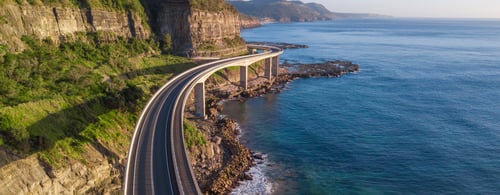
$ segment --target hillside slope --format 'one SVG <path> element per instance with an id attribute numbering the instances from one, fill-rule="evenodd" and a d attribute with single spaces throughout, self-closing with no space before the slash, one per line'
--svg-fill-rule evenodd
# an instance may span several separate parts
<path id="1" fill-rule="evenodd" d="M 253 0 L 249 1 L 235 0 L 227 1 L 237 8 L 242 13 L 254 17 L 260 18 L 261 21 L 268 22 L 305 22 L 321 20 L 329 20 L 345 18 L 388 18 L 388 16 L 376 14 L 358 13 L 344 13 L 332 12 L 322 5 L 317 3 L 304 3 L 300 1 L 274 0 Z"/>
<path id="2" fill-rule="evenodd" d="M 0 130 L 0 194 L 89 194 L 120 193 L 126 155 L 137 118 L 146 102 L 156 90 L 172 76 L 196 65 L 192 60 L 168 54 L 186 50 L 196 51 L 203 46 L 208 48 L 195 53 L 213 55 L 246 52 L 245 42 L 239 37 L 238 14 L 228 6 L 218 7 L 201 0 L 185 1 L 173 10 L 161 9 L 154 13 L 158 18 L 153 18 L 152 11 L 144 8 L 139 0 L 84 0 L 80 1 L 50 0 L 0 0 Z M 168 16 L 174 17 L 171 22 L 161 23 Z M 187 40 L 176 37 L 187 34 Z M 176 46 L 187 44 L 186 49 Z M 174 19 L 186 14 L 184 19 Z M 161 30 L 180 28 L 175 31 Z M 167 32 L 171 32 L 171 36 L 165 36 Z"/>
<path id="3" fill-rule="evenodd" d="M 335 15 L 323 6 L 323 5 L 315 3 L 304 3 L 300 1 L 271 0 L 270 0 L 255 0 L 251 1 L 227 1 L 231 4 L 237 8 L 241 12 L 248 15 L 257 17 L 262 18 L 270 18 L 275 21 L 280 22 L 303 22 L 321 20 L 331 20 L 335 18 Z"/>

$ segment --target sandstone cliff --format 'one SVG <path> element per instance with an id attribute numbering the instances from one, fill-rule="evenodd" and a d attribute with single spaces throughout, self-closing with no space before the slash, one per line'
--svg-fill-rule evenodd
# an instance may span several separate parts
<path id="1" fill-rule="evenodd" d="M 60 7 L 55 7 L 25 4 L 21 5 L 10 3 L 6 3 L 0 7 L 0 16 L 3 20 L 0 24 L 0 44 L 8 45 L 10 51 L 17 52 L 22 51 L 25 47 L 21 39 L 22 36 L 27 35 L 42 39 L 49 38 L 56 42 L 63 40 L 70 39 L 75 33 L 82 32 L 104 32 L 108 33 L 112 36 L 120 37 L 145 39 L 149 37 L 151 33 L 148 26 L 143 24 L 142 20 L 136 13 L 126 12 L 114 12 L 96 9 L 87 9 Z"/>
<path id="2" fill-rule="evenodd" d="M 29 47 L 20 39 L 24 36 L 29 36 L 38 39 L 49 39 L 56 43 L 80 38 L 81 34 L 92 33 L 98 34 L 99 41 L 111 42 L 119 37 L 130 38 L 147 39 L 153 35 L 161 41 L 167 34 L 171 39 L 176 53 L 190 55 L 221 56 L 236 55 L 246 51 L 246 46 L 240 36 L 239 18 L 237 12 L 231 9 L 212 10 L 195 7 L 185 3 L 178 3 L 173 6 L 167 6 L 155 11 L 146 9 L 148 16 L 144 16 L 134 11 L 122 11 L 110 9 L 85 8 L 77 6 L 64 6 L 60 4 L 56 6 L 23 3 L 20 4 L 8 1 L 0 1 L 0 44 L 7 45 L 10 52 L 19 52 Z M 40 160 L 38 154 L 13 155 L 9 153 L 8 149 L 0 148 L 0 190 L 0 194 L 75 194 L 119 192 L 128 143 L 123 141 L 117 149 L 106 145 L 100 146 L 92 145 L 84 149 L 84 162 L 68 158 L 64 160 L 65 164 L 60 167 L 52 167 Z M 125 128 L 129 134 L 132 127 Z M 103 78 L 101 82 L 106 82 L 110 79 Z M 77 66 L 82 66 L 76 63 L 70 64 Z M 61 70 L 60 74 L 67 74 Z M 51 128 L 59 125 L 55 123 Z M 153 29 L 148 28 L 153 24 Z M 91 82 L 99 82 L 98 79 Z"/>
<path id="3" fill-rule="evenodd" d="M 14 161 L 0 168 L 0 194 L 93 194 L 118 193 L 121 189 L 121 181 L 124 159 L 113 158 L 104 154 L 93 147 L 88 147 L 84 155 L 86 162 L 85 164 L 75 161 L 68 163 L 65 167 L 54 170 L 42 161 L 38 160 L 37 155 L 32 155 L 25 158 Z"/>
<path id="4" fill-rule="evenodd" d="M 246 46 L 243 40 L 240 36 L 240 25 L 239 16 L 236 10 L 232 9 L 210 10 L 196 8 L 189 4 L 182 4 L 166 3 L 162 5 L 162 12 L 158 14 L 158 18 L 156 20 L 160 37 L 171 37 L 173 50 L 178 54 L 189 56 L 208 56 L 219 57 L 239 55 L 246 52 Z"/>
<path id="5" fill-rule="evenodd" d="M 244 14 L 240 14 L 240 26 L 242 29 L 253 28 L 260 27 L 262 24 L 260 19 L 258 18 L 253 16 L 249 16 Z"/>
<path id="6" fill-rule="evenodd" d="M 165 2 L 145 1 L 146 12 L 150 19 L 140 17 L 138 13 L 129 11 L 109 11 L 102 9 L 98 9 L 71 7 L 57 7 L 51 6 L 9 3 L 4 3 L 0 9 L 0 43 L 9 46 L 9 51 L 16 52 L 24 50 L 25 46 L 20 37 L 26 35 L 40 39 L 49 38 L 56 42 L 72 39 L 76 32 L 96 32 L 105 34 L 104 41 L 112 41 L 118 37 L 146 39 L 154 33 L 160 42 L 164 42 L 166 37 L 171 41 L 172 51 L 177 54 L 191 57 L 198 56 L 208 56 L 219 57 L 239 55 L 246 51 L 245 44 L 240 35 L 240 24 L 238 12 L 229 5 L 218 10 L 206 9 L 184 0 L 176 2 Z M 150 30 L 148 23 L 155 28 Z"/>

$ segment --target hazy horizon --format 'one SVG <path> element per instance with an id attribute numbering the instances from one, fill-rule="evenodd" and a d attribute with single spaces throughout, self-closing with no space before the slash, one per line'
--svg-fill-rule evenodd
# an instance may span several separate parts
<path id="1" fill-rule="evenodd" d="M 397 17 L 413 17 L 436 18 L 500 18 L 500 1 L 496 0 L 422 0 L 418 1 L 402 0 L 301 0 L 304 2 L 314 2 L 322 4 L 331 11 L 335 12 L 358 13 L 367 13 L 387 15 Z"/>

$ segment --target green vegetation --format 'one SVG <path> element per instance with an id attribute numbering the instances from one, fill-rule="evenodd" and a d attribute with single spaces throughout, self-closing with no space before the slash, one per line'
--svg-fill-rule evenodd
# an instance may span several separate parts
<path id="1" fill-rule="evenodd" d="M 32 5 L 38 6 L 42 5 L 54 7 L 68 7 L 85 8 L 100 9 L 109 11 L 122 12 L 128 12 L 136 14 L 142 18 L 142 22 L 144 26 L 148 26 L 147 23 L 147 16 L 143 6 L 142 5 L 140 0 L 15 0 L 15 3 L 21 5 L 26 2 Z M 9 1 L 7 0 L 0 0 L 0 6 Z M 0 19 L 0 23 L 2 22 Z"/>
<path id="2" fill-rule="evenodd" d="M 81 5 L 79 6 L 94 8 L 98 8 L 110 10 L 114 11 L 118 10 L 119 11 L 130 11 L 134 12 L 139 13 L 143 16 L 144 16 L 144 9 L 140 1 L 141 0 L 84 0 L 84 2 L 79 4 Z M 50 0 L 42 0 L 45 1 L 52 1 Z M 62 1 L 68 1 L 66 0 L 59 0 Z"/>
<path id="3" fill-rule="evenodd" d="M 0 24 L 8 24 L 8 20 L 3 16 L 0 16 Z M 0 6 L 2 4 L 1 0 L 0 1 Z"/>
<path id="4" fill-rule="evenodd" d="M 242 13 L 246 15 L 255 17 L 260 18 L 266 18 L 266 17 L 274 19 L 275 21 L 298 22 L 321 20 L 330 20 L 335 18 L 336 14 L 330 11 L 320 4 L 314 3 L 304 3 L 300 1 L 288 1 L 270 0 L 264 1 L 227 1 L 235 7 Z"/>
<path id="5" fill-rule="evenodd" d="M 217 50 L 217 46 L 215 44 L 213 40 L 209 41 L 207 41 L 201 44 L 197 47 L 197 50 L 204 51 L 215 51 Z"/>
<path id="6" fill-rule="evenodd" d="M 8 50 L 7 46 L 2 44 L 0 44 L 0 63 L 3 64 L 4 62 L 4 56 L 7 54 Z"/>
<path id="7" fill-rule="evenodd" d="M 115 12 L 132 14 L 134 17 L 138 16 L 141 20 L 142 25 L 146 28 L 149 28 L 148 17 L 144 8 L 142 5 L 140 0 L 16 0 L 12 1 L 8 0 L 0 0 L 0 6 L 8 2 L 17 3 L 18 5 L 22 5 L 25 3 L 35 6 L 65 7 L 83 8 L 86 9 L 90 8 Z M 0 24 L 6 24 L 9 22 L 0 15 Z"/>
<path id="8" fill-rule="evenodd" d="M 231 39 L 232 38 L 224 38 L 223 40 L 227 48 L 228 47 L 235 47 L 245 45 L 245 43 L 244 39 L 239 36 L 235 36 L 235 37 Z"/>
<path id="9" fill-rule="evenodd" d="M 140 0 L 15 0 L 16 3 L 22 5 L 25 1 L 31 5 L 37 5 L 60 6 L 69 6 L 83 8 L 98 8 L 115 11 L 131 11 L 138 12 L 138 11 L 142 12 L 143 9 Z M 8 0 L 0 0 L 0 4 L 5 2 Z"/>
<path id="10" fill-rule="evenodd" d="M 195 146 L 199 146 L 206 145 L 207 143 L 205 136 L 201 131 L 196 128 L 196 127 L 192 122 L 185 120 L 183 124 L 184 131 L 184 135 L 186 146 L 187 148 L 191 148 Z"/>
<path id="11" fill-rule="evenodd" d="M 38 41 L 25 36 L 22 39 L 30 48 L 19 54 L 14 54 L 6 53 L 3 57 L 2 67 L 0 67 L 3 74 L 0 78 L 0 86 L 6 86 L 0 89 L 1 98 L 0 99 L 0 105 L 10 106 L 14 106 L 22 103 L 44 99 L 53 98 L 57 95 L 63 94 L 70 97 L 74 96 L 95 97 L 117 93 L 124 88 L 126 84 L 120 79 L 112 76 L 119 73 L 131 71 L 134 66 L 126 59 L 144 53 L 152 53 L 156 43 L 153 41 L 142 41 L 135 39 L 128 40 L 124 39 L 120 39 L 115 43 L 100 43 L 94 42 L 88 43 L 81 40 L 71 43 L 63 43 L 59 45 L 54 44 L 50 39 Z M 109 76 L 108 81 L 103 84 L 94 81 L 102 80 L 104 75 Z M 89 40 L 94 40 L 97 34 L 88 34 Z"/>
<path id="12" fill-rule="evenodd" d="M 217 51 L 218 49 L 231 48 L 245 45 L 245 43 L 244 39 L 238 36 L 236 36 L 232 38 L 223 38 L 223 45 L 219 44 L 215 44 L 217 43 L 213 40 L 209 40 L 204 42 L 199 45 L 198 45 L 196 49 L 200 51 Z"/>
<path id="13" fill-rule="evenodd" d="M 210 77 L 210 81 L 216 84 L 219 84 L 224 83 L 229 81 L 228 76 L 229 75 L 235 74 L 239 74 L 240 68 L 240 66 L 231 66 L 216 72 L 212 75 Z M 252 74 L 258 75 L 259 72 L 263 72 L 264 61 L 259 61 L 250 65 L 248 70 L 250 74 L 254 73 Z"/>
<path id="14" fill-rule="evenodd" d="M 172 45 L 173 43 L 171 35 L 167 33 L 167 34 L 164 35 L 163 40 L 161 43 L 162 47 L 161 45 L 162 51 L 164 53 L 171 53 L 172 51 Z"/>
<path id="15" fill-rule="evenodd" d="M 189 0 L 191 7 L 196 9 L 205 10 L 212 12 L 217 12 L 226 10 L 229 11 L 236 13 L 237 11 L 234 7 L 230 5 L 224 0 Z"/>
<path id="16" fill-rule="evenodd" d="M 168 55 L 157 55 L 161 49 L 154 40 L 120 39 L 112 43 L 99 43 L 99 33 L 82 34 L 73 41 L 56 44 L 49 40 L 36 40 L 29 37 L 21 38 L 30 47 L 23 52 L 16 54 L 8 52 L 6 46 L 0 44 L 0 125 L 0 145 L 14 151 L 25 154 L 37 153 L 45 161 L 55 167 L 63 166 L 69 158 L 85 162 L 85 158 L 82 154 L 90 148 L 106 148 L 116 152 L 125 153 L 136 121 L 142 107 L 154 92 L 173 75 L 195 66 L 189 59 Z"/>

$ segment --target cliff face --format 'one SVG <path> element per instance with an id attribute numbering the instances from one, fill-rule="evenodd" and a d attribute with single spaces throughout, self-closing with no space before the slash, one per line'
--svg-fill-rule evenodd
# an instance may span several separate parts
<path id="1" fill-rule="evenodd" d="M 143 25 L 143 21 L 136 13 L 128 12 L 114 12 L 96 9 L 88 9 L 42 6 L 35 6 L 28 4 L 19 5 L 14 3 L 4 3 L 0 9 L 0 44 L 8 45 L 10 51 L 17 52 L 24 50 L 25 46 L 21 39 L 24 34 L 40 39 L 49 38 L 56 42 L 63 40 L 70 40 L 76 32 L 104 32 L 108 34 L 105 41 L 111 41 L 117 37 L 146 39 L 150 37 L 151 31 L 148 26 Z M 172 48 L 174 53 L 187 56 L 215 56 L 219 57 L 237 55 L 246 52 L 244 41 L 240 37 L 240 25 L 239 16 L 236 10 L 227 8 L 215 10 L 196 8 L 186 0 L 186 1 L 160 3 L 155 1 L 145 1 L 146 12 L 152 17 L 149 21 L 153 26 L 157 39 L 163 41 L 167 35 L 172 41 Z"/>
<path id="2" fill-rule="evenodd" d="M 150 30 L 138 13 L 125 11 L 108 11 L 104 9 L 89 9 L 85 8 L 41 5 L 19 4 L 8 1 L 3 1 L 0 7 L 0 44 L 6 44 L 11 52 L 19 52 L 27 48 L 21 38 L 26 35 L 38 39 L 50 39 L 57 43 L 63 41 L 71 41 L 80 38 L 82 33 L 96 33 L 104 36 L 96 36 L 102 41 L 110 42 L 119 37 L 130 38 L 147 39 L 154 33 L 158 38 L 162 38 L 166 35 L 170 36 L 175 53 L 202 56 L 220 56 L 235 55 L 246 51 L 245 43 L 240 37 L 239 21 L 237 12 L 233 10 L 208 10 L 196 8 L 183 1 L 176 2 L 171 6 L 160 7 L 150 6 L 151 10 L 146 9 L 149 17 L 156 17 L 148 21 L 154 25 L 154 31 Z M 8 149 L 2 153 L 4 148 L 0 148 L 0 187 L 0 194 L 78 194 L 116 192 L 120 190 L 123 169 L 128 143 L 116 143 L 124 150 L 113 150 L 109 151 L 93 145 L 85 148 L 84 163 L 67 157 L 67 162 L 64 166 L 55 168 L 51 167 L 40 160 L 36 153 L 23 156 L 16 156 L 9 153 Z M 32 125 L 42 131 L 63 126 L 62 124 L 56 124 L 44 127 L 37 122 Z M 109 82 L 110 78 L 101 80 L 90 80 L 94 82 Z M 84 65 L 76 63 L 69 63 L 77 68 Z M 57 69 L 59 74 L 71 74 Z M 125 130 L 129 130 L 133 128 L 121 127 Z M 65 122 L 71 119 L 62 118 Z M 78 68 L 75 74 L 80 73 Z M 85 116 L 89 113 L 81 113 Z"/>
<path id="3" fill-rule="evenodd" d="M 67 39 L 71 39 L 71 36 L 78 32 L 106 32 L 118 37 L 124 37 L 129 38 L 134 37 L 142 39 L 148 38 L 151 34 L 149 29 L 142 25 L 141 19 L 137 14 L 131 13 L 122 13 L 93 9 L 66 8 L 62 7 L 34 6 L 27 4 L 20 5 L 14 4 L 6 4 L 0 7 L 0 17 L 4 19 L 4 22 L 0 22 L 0 44 L 5 44 L 9 46 L 9 50 L 16 52 L 22 51 L 25 47 L 20 38 L 24 35 L 28 35 L 40 39 L 49 38 L 56 42 Z"/>
<path id="4" fill-rule="evenodd" d="M 117 158 L 111 158 L 93 147 L 89 147 L 84 155 L 87 161 L 85 165 L 80 162 L 72 162 L 65 167 L 60 169 L 54 170 L 36 157 L 36 155 L 32 155 L 25 158 L 10 163 L 0 168 L 0 194 L 101 194 L 112 193 L 117 194 L 121 189 L 121 175 L 123 160 L 120 163 Z"/>
<path id="5" fill-rule="evenodd" d="M 236 55 L 246 52 L 246 47 L 244 42 L 240 35 L 240 23 L 237 11 L 224 9 L 216 11 L 193 8 L 188 4 L 177 4 L 165 3 L 162 7 L 162 11 L 156 20 L 159 28 L 158 33 L 160 37 L 171 36 L 172 45 L 174 52 L 181 55 L 194 56 L 220 57 Z"/>
<path id="6" fill-rule="evenodd" d="M 252 16 L 249 16 L 244 14 L 240 14 L 240 27 L 243 29 L 253 28 L 260 27 L 262 24 L 260 19 L 256 17 Z"/>

